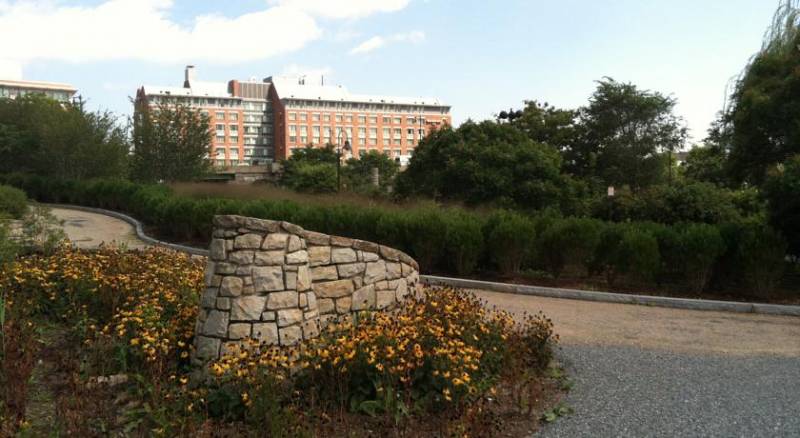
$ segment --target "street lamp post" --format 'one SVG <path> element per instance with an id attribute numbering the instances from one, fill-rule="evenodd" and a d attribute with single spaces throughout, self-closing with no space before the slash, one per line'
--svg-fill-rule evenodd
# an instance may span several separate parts
<path id="1" fill-rule="evenodd" d="M 347 151 L 352 151 L 348 137 L 344 129 L 341 129 L 337 138 L 337 192 L 341 192 L 341 166 L 342 150 Z M 343 145 L 341 141 L 343 135 L 345 140 Z"/>

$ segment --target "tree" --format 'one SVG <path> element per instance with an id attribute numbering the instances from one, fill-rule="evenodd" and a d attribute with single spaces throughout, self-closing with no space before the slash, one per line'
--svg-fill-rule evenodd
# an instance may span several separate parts
<path id="1" fill-rule="evenodd" d="M 210 153 L 211 141 L 211 134 L 208 117 L 198 111 L 183 105 L 171 105 L 163 103 L 156 108 L 150 108 L 145 100 L 137 100 L 133 122 L 133 139 L 132 178 L 147 182 L 165 181 L 169 182 L 193 180 L 209 170 L 208 157 Z"/>
<path id="2" fill-rule="evenodd" d="M 545 103 L 533 100 L 525 102 L 525 107 L 518 117 L 512 120 L 512 124 L 519 129 L 535 142 L 546 144 L 561 151 L 569 149 L 575 143 L 579 128 L 577 123 L 578 110 L 559 109 Z"/>
<path id="3" fill-rule="evenodd" d="M 598 87 L 592 96 L 588 107 L 581 109 L 580 122 L 583 130 L 582 137 L 573 147 L 564 152 L 566 160 L 575 173 L 597 184 L 619 186 L 627 185 L 634 189 L 651 185 L 664 179 L 668 161 L 662 154 L 673 152 L 682 146 L 687 136 L 687 130 L 682 119 L 673 113 L 676 102 L 674 98 L 655 92 L 638 89 L 634 84 L 617 82 L 609 77 L 598 82 Z"/>
<path id="4" fill-rule="evenodd" d="M 763 183 L 771 167 L 800 152 L 800 67 L 800 52 L 797 48 L 800 43 L 800 9 L 796 0 L 783 0 L 779 7 L 759 53 L 754 56 L 736 83 L 724 116 L 725 128 L 730 136 L 730 174 L 737 181 L 759 185 Z"/>
<path id="5" fill-rule="evenodd" d="M 681 166 L 681 170 L 683 174 L 687 179 L 699 182 L 709 182 L 721 186 L 725 186 L 729 184 L 726 163 L 727 165 L 727 155 L 723 148 L 715 144 L 697 145 L 689 151 L 686 160 Z"/>
<path id="6" fill-rule="evenodd" d="M 763 188 L 763 193 L 768 202 L 769 219 L 772 226 L 781 232 L 788 242 L 790 253 L 800 257 L 800 155 L 796 155 L 770 173 Z"/>
<path id="7" fill-rule="evenodd" d="M 553 207 L 569 210 L 575 208 L 573 203 L 580 193 L 581 187 L 568 176 L 561 173 L 561 159 L 559 153 L 551 146 L 533 141 L 513 125 L 487 121 L 479 123 L 466 122 L 457 129 L 448 127 L 432 132 L 417 147 L 407 169 L 398 176 L 396 188 L 400 196 L 426 196 L 444 200 L 463 201 L 469 204 L 492 204 L 534 209 Z"/>
<path id="8" fill-rule="evenodd" d="M 379 186 L 377 189 L 383 192 L 387 192 L 400 168 L 396 161 L 390 158 L 387 154 L 372 150 L 370 151 L 361 153 L 358 159 L 354 158 L 350 158 L 346 163 L 346 167 L 343 168 L 349 187 L 357 191 L 369 191 L 374 190 L 372 183 L 372 169 L 377 168 L 379 176 Z"/>
<path id="9" fill-rule="evenodd" d="M 310 145 L 304 148 L 295 149 L 289 159 L 284 162 L 284 173 L 281 180 L 281 184 L 295 191 L 318 193 L 329 193 L 337 191 L 337 185 L 336 164 L 339 157 L 331 144 L 323 148 L 316 148 Z"/>
<path id="10" fill-rule="evenodd" d="M 28 95 L 15 99 L 0 99 L 0 151 L 4 152 L 5 159 L 0 163 L 0 172 L 27 172 L 67 179 L 83 179 L 100 177 L 113 178 L 125 177 L 127 173 L 129 146 L 125 129 L 119 125 L 117 118 L 108 112 L 85 112 L 80 107 L 61 103 L 41 95 Z"/>

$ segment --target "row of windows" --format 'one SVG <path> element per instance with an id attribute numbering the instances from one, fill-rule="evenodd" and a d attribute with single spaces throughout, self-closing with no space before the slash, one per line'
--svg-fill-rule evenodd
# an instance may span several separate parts
<path id="1" fill-rule="evenodd" d="M 316 101 L 312 100 L 291 100 L 286 102 L 286 108 L 308 108 L 338 110 L 351 111 L 380 112 L 407 113 L 419 113 L 423 112 L 434 113 L 445 115 L 450 111 L 447 107 L 437 106 L 409 105 L 400 105 L 383 102 L 379 103 L 349 102 Z"/>
<path id="2" fill-rule="evenodd" d="M 315 145 L 332 144 L 336 144 L 336 138 L 332 139 L 329 137 L 311 137 L 311 143 L 308 136 L 289 136 L 289 143 L 303 145 L 311 144 Z M 405 145 L 408 147 L 415 147 L 418 143 L 411 139 L 405 139 L 397 138 L 393 139 L 387 138 L 383 138 L 380 143 L 383 146 L 397 145 L 395 146 Z M 349 141 L 351 145 L 356 146 L 362 145 L 375 146 L 379 144 L 378 140 L 374 138 L 367 139 L 361 138 L 355 138 Z"/>
<path id="3" fill-rule="evenodd" d="M 405 130 L 401 128 L 382 128 L 382 138 L 402 138 L 404 130 L 407 139 L 414 139 L 416 134 L 421 140 L 425 135 L 425 129 L 406 128 Z M 326 126 L 312 126 L 311 131 L 314 137 L 319 137 L 321 132 L 326 137 L 331 137 L 334 128 Z M 296 136 L 298 131 L 302 137 L 308 135 L 308 126 L 302 125 L 289 125 L 289 136 Z M 339 138 L 344 132 L 344 136 L 349 139 L 353 138 L 353 127 L 335 127 L 335 137 Z M 358 128 L 358 138 L 367 138 L 367 128 Z M 378 138 L 378 128 L 369 128 L 369 138 Z"/>
<path id="4" fill-rule="evenodd" d="M 359 124 L 378 124 L 378 116 L 357 115 L 355 119 Z M 298 113 L 288 112 L 288 121 L 308 121 L 309 114 L 304 112 Z M 398 125 L 403 123 L 403 117 L 389 116 L 381 116 L 381 120 L 384 125 L 389 124 L 394 124 Z M 354 120 L 354 116 L 346 114 L 335 114 L 332 119 L 338 123 L 352 123 Z M 319 121 L 330 122 L 332 118 L 330 114 L 311 113 L 311 121 Z M 425 117 L 405 117 L 405 122 L 410 125 L 417 124 L 425 124 Z"/>

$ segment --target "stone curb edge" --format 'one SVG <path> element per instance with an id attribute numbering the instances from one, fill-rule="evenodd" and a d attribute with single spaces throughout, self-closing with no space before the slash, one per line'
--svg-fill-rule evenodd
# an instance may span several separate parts
<path id="1" fill-rule="evenodd" d="M 478 289 L 497 292 L 565 299 L 651 306 L 707 311 L 719 311 L 800 317 L 800 306 L 752 303 L 680 298 L 588 291 L 503 283 L 425 275 L 420 275 L 420 282 L 432 286 L 448 286 L 466 289 Z"/>
<path id="2" fill-rule="evenodd" d="M 420 282 L 432 286 L 448 286 L 469 289 L 479 289 L 496 292 L 577 300 L 639 305 L 708 311 L 719 311 L 800 317 L 800 306 L 752 303 L 680 298 L 587 291 L 571 289 L 565 289 L 464 279 L 426 275 L 420 275 Z M 136 219 L 125 214 L 110 210 L 66 204 L 40 204 L 45 206 L 83 211 L 110 216 L 125 221 L 134 227 L 137 237 L 146 243 L 164 247 L 198 256 L 208 256 L 208 250 L 161 241 L 148 236 L 144 232 L 142 224 Z"/>

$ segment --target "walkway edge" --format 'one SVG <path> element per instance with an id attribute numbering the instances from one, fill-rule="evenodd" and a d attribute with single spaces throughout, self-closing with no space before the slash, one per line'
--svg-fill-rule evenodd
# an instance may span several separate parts
<path id="1" fill-rule="evenodd" d="M 800 306 L 753 303 L 681 298 L 588 291 L 513 284 L 464 279 L 424 275 L 420 275 L 420 281 L 431 286 L 448 286 L 469 289 L 477 289 L 505 293 L 577 300 L 641 305 L 707 311 L 719 311 L 789 316 L 800 316 Z"/>
<path id="2" fill-rule="evenodd" d="M 477 289 L 505 293 L 577 300 L 639 305 L 708 311 L 718 311 L 800 317 L 800 306 L 693 299 L 587 291 L 493 282 L 426 275 L 420 275 L 420 282 L 432 286 L 448 286 L 469 289 Z M 141 222 L 134 218 L 125 214 L 105 209 L 64 204 L 41 204 L 50 207 L 82 211 L 110 216 L 124 221 L 132 225 L 138 238 L 148 244 L 164 247 L 198 256 L 208 256 L 208 250 L 158 240 L 146 235 Z"/>

